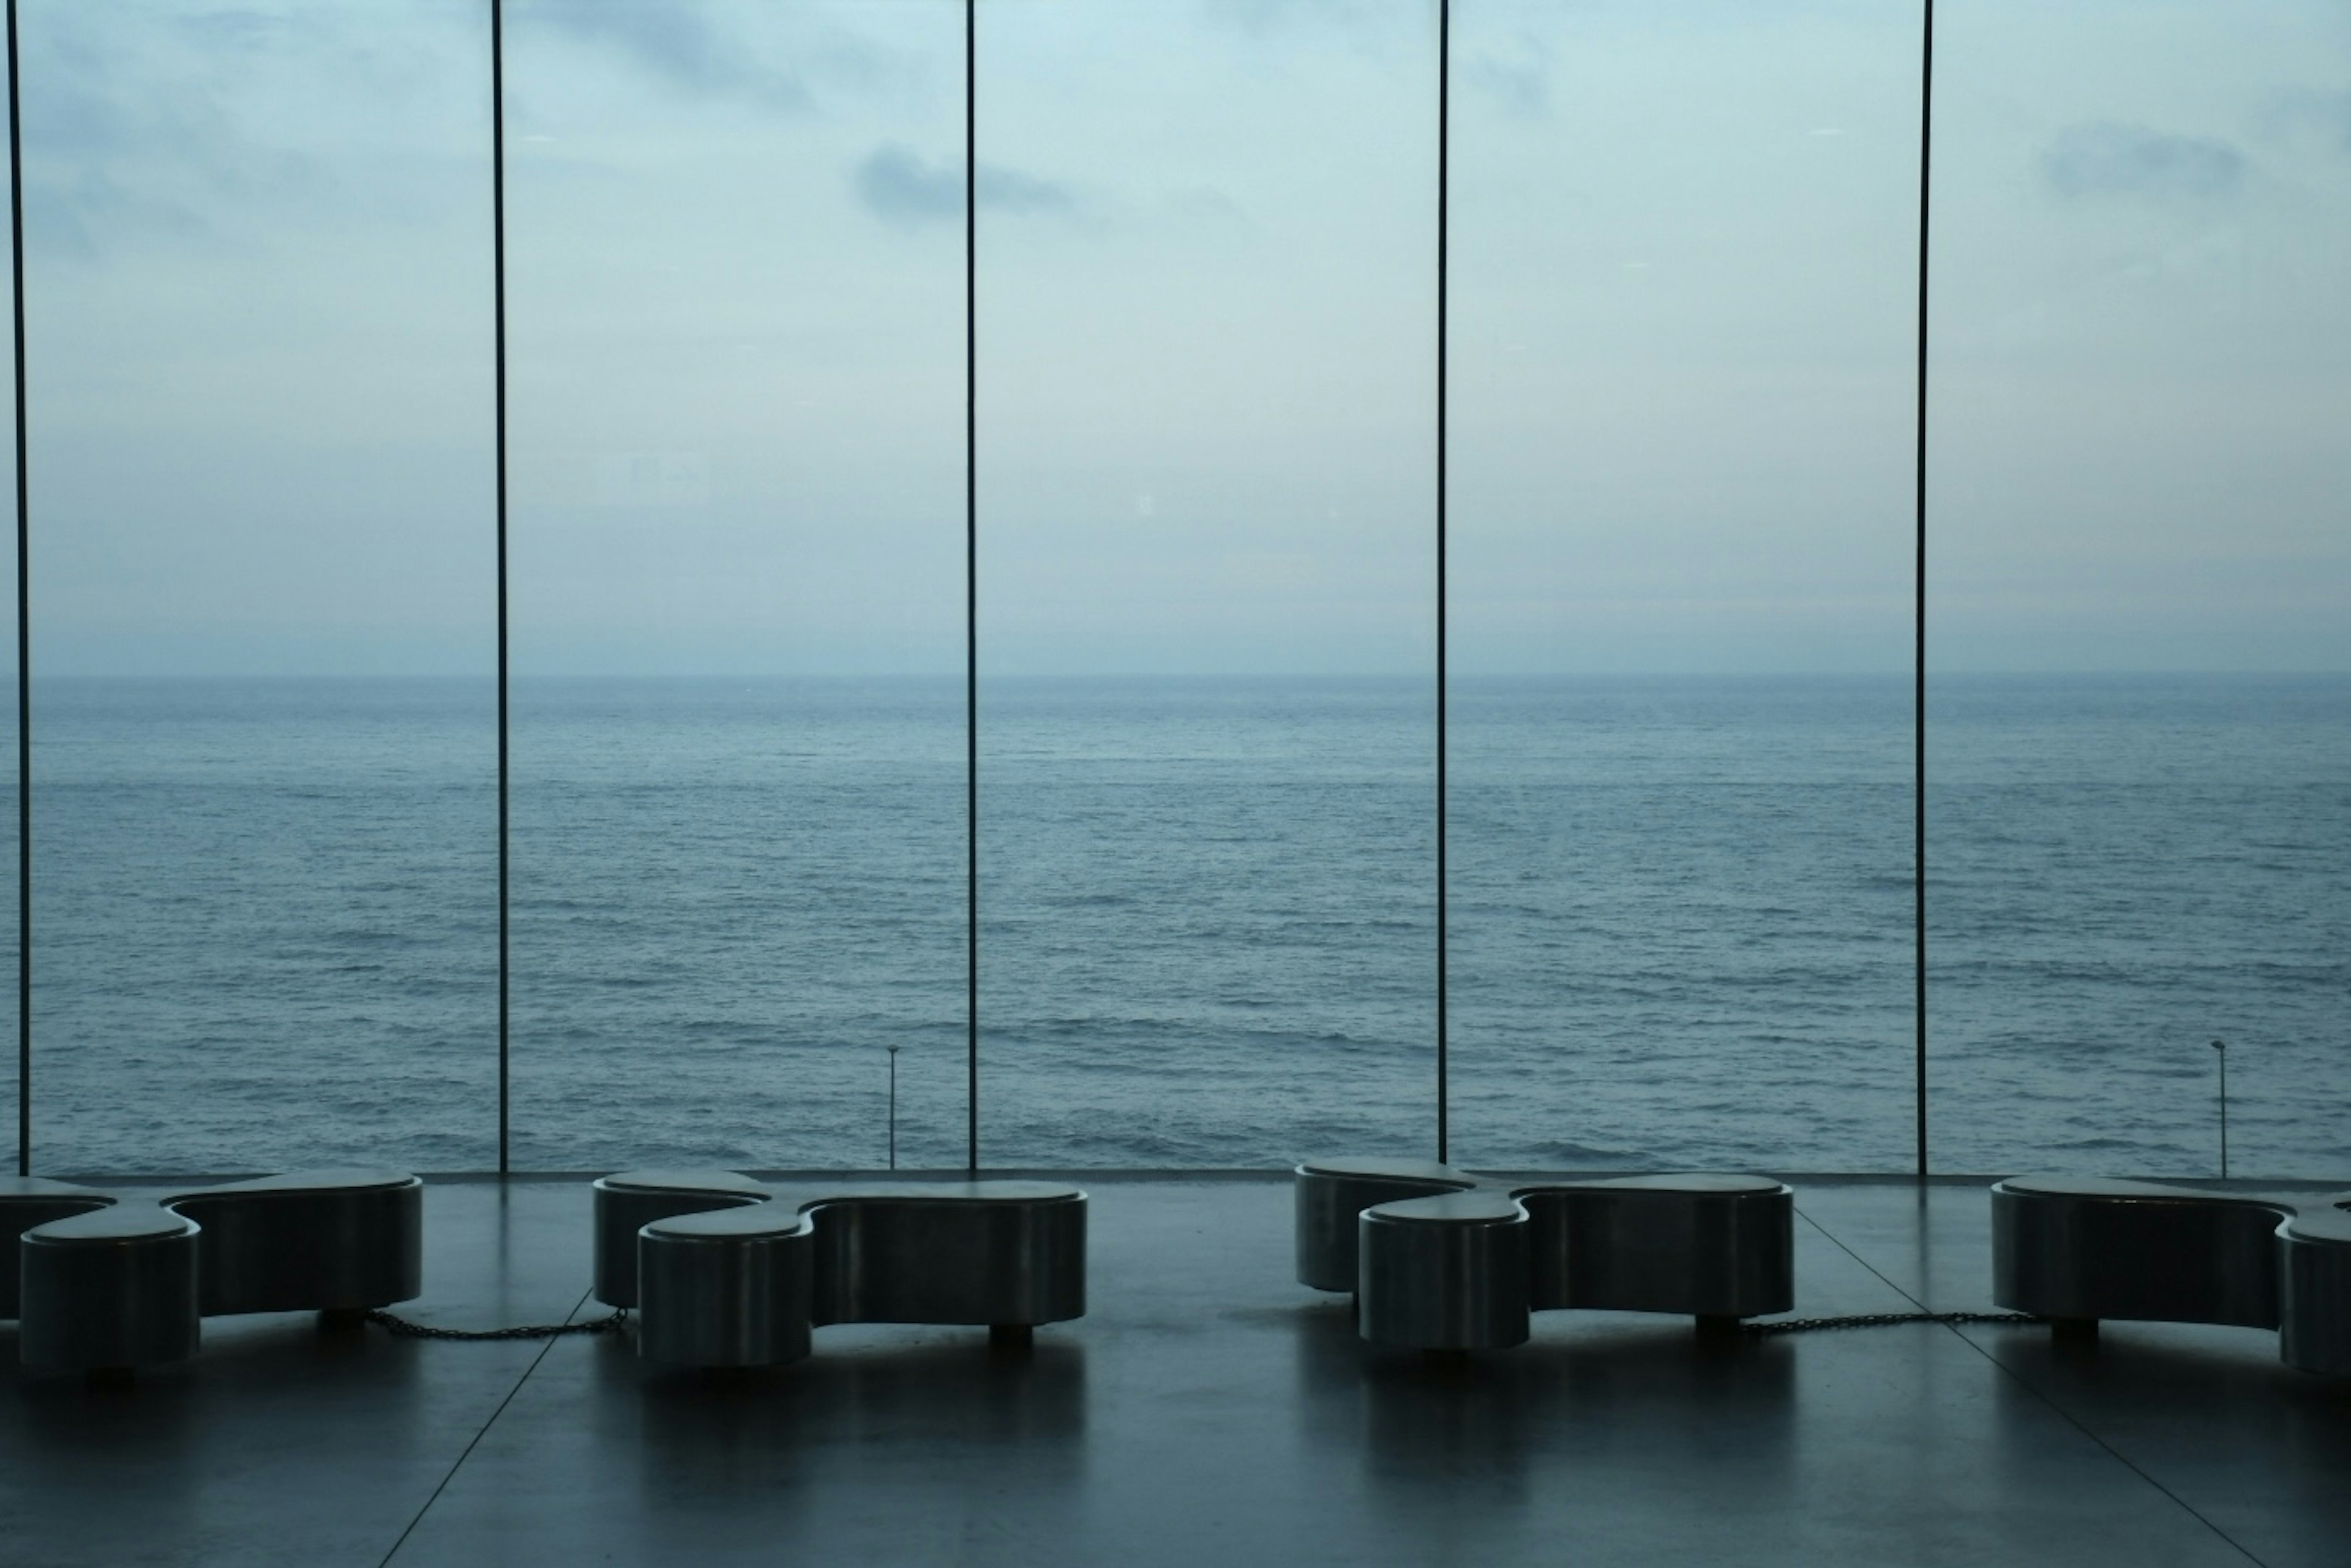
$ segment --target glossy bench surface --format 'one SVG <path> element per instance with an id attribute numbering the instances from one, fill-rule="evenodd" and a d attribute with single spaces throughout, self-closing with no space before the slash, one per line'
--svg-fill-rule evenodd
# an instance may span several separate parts
<path id="1" fill-rule="evenodd" d="M 2303 1371 L 2351 1375 L 2351 1194 L 2309 1198 L 2217 1191 L 2118 1179 L 2013 1177 L 1991 1187 L 1994 1299 L 2002 1307 L 2052 1318 L 2063 1332 L 2080 1333 L 2103 1320 L 2194 1322 L 2278 1330 L 2281 1359 Z"/>
<path id="2" fill-rule="evenodd" d="M 1295 1172 L 1297 1278 L 1313 1289 L 1355 1293 L 1364 1338 L 1431 1349 L 1496 1348 L 1522 1342 L 1531 1310 L 1582 1308 L 1669 1312 L 1709 1320 L 1786 1312 L 1793 1299 L 1792 1191 L 1771 1177 L 1700 1172 L 1494 1183 L 1434 1161 L 1345 1158 L 1305 1162 Z"/>
<path id="3" fill-rule="evenodd" d="M 1063 1184 L 1008 1179 L 877 1184 L 794 1199 L 737 1173 L 666 1170 L 623 1172 L 595 1183 L 598 1297 L 609 1304 L 639 1308 L 639 1351 L 650 1359 L 695 1365 L 774 1364 L 807 1354 L 811 1327 L 852 1322 L 986 1325 L 1008 1332 L 1077 1318 L 1084 1313 L 1086 1195 Z"/>
<path id="4" fill-rule="evenodd" d="M 1352 1176 L 1406 1182 L 1426 1182 L 1437 1186 L 1468 1188 L 1479 1185 L 1475 1177 L 1442 1163 L 1412 1159 L 1346 1156 L 1301 1162 L 1297 1170 L 1322 1176 Z"/>
<path id="5" fill-rule="evenodd" d="M 2283 1228 L 2283 1233 L 2290 1237 L 2326 1243 L 2351 1245 L 2351 1195 L 2338 1195 L 2323 1199 L 2318 1207 L 2296 1209 Z"/>
<path id="6" fill-rule="evenodd" d="M 1527 1218 L 1526 1211 L 1513 1196 L 1503 1193 L 1469 1190 L 1387 1202 L 1377 1207 L 1381 1218 L 1388 1223 L 1452 1225 L 1517 1224 Z"/>
<path id="7" fill-rule="evenodd" d="M 120 1203 L 47 1222 L 32 1231 L 42 1243 L 85 1243 L 131 1242 L 156 1238 L 195 1234 L 196 1223 L 153 1202 L 136 1201 Z"/>

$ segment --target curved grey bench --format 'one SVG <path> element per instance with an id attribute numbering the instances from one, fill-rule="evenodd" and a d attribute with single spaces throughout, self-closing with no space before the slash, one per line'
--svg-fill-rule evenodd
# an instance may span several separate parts
<path id="1" fill-rule="evenodd" d="M 1478 1185 L 1475 1177 L 1437 1162 L 1345 1158 L 1305 1163 L 1296 1167 L 1294 1187 L 1296 1275 L 1301 1283 L 1326 1291 L 1354 1294 L 1359 1289 L 1359 1216 L 1375 1205 L 1471 1189 Z"/>
<path id="2" fill-rule="evenodd" d="M 2268 1328 L 2281 1333 L 2281 1359 L 2301 1370 L 2351 1375 L 2351 1195 L 2309 1204 L 2123 1180 L 2015 1177 L 1991 1187 L 1994 1301 L 2005 1308 L 2049 1317 L 2059 1334 L 2092 1333 L 2100 1320 L 2176 1322 Z"/>
<path id="3" fill-rule="evenodd" d="M 1669 1175 L 1500 1185 L 1431 1162 L 1350 1159 L 1303 1163 L 1295 1171 L 1297 1275 L 1310 1288 L 1356 1294 L 1360 1333 L 1368 1340 L 1428 1349 L 1498 1349 L 1525 1342 L 1531 1311 L 1567 1308 L 1686 1313 L 1708 1324 L 1792 1310 L 1793 1302 L 1792 1192 L 1780 1182 L 1750 1176 Z"/>
<path id="4" fill-rule="evenodd" d="M 383 1169 L 334 1168 L 276 1176 L 175 1195 L 163 1205 L 197 1224 L 199 1311 L 204 1317 L 281 1311 L 359 1312 L 412 1300 L 422 1292 L 423 1182 L 413 1174 Z"/>
<path id="5" fill-rule="evenodd" d="M 198 1225 L 157 1203 L 120 1202 L 37 1227 L 21 1236 L 20 1359 L 26 1366 L 88 1370 L 132 1368 L 188 1359 L 199 1343 Z"/>
<path id="6" fill-rule="evenodd" d="M 639 1352 L 648 1359 L 698 1367 L 777 1364 L 807 1356 L 813 1327 L 852 1322 L 981 1325 L 1019 1338 L 1039 1325 L 1083 1316 L 1087 1199 L 1082 1190 L 1056 1184 L 1004 1180 L 875 1186 L 789 1203 L 747 1177 L 727 1172 L 644 1171 L 609 1176 L 594 1184 L 598 1300 L 640 1309 Z"/>
<path id="7" fill-rule="evenodd" d="M 197 1348 L 200 1317 L 276 1311 L 358 1312 L 414 1298 L 422 1285 L 422 1182 L 413 1175 L 389 1170 L 336 1169 L 278 1176 L 146 1199 L 124 1200 L 94 1189 L 20 1181 L 0 1193 L 0 1215 L 21 1224 L 7 1280 L 10 1312 L 20 1319 L 20 1357 L 27 1365 L 82 1369 L 124 1369 L 184 1359 Z"/>
<path id="8" fill-rule="evenodd" d="M 747 1176 L 720 1170 L 647 1169 L 608 1176 L 593 1183 L 594 1298 L 615 1309 L 639 1306 L 637 1236 L 645 1225 L 676 1216 L 769 1202 L 776 1196 L 769 1188 Z"/>

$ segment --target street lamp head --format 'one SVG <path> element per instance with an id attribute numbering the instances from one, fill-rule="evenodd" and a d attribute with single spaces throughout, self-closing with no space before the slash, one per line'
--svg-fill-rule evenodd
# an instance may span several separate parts
<path id="1" fill-rule="evenodd" d="M 2217 1051 L 2224 1051 L 2227 1048 L 2225 1041 L 2219 1040 L 2215 1040 L 2210 1042 L 2211 1048 Z"/>

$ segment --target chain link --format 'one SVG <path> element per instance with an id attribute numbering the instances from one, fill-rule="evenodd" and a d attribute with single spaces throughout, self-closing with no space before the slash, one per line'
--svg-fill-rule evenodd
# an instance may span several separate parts
<path id="1" fill-rule="evenodd" d="M 419 1323 L 378 1308 L 368 1312 L 365 1319 L 397 1337 L 452 1341 L 505 1341 L 538 1340 L 570 1335 L 592 1335 L 616 1331 L 627 1321 L 627 1309 L 618 1309 L 607 1317 L 563 1324 L 530 1325 L 485 1330 L 465 1330 Z"/>
<path id="2" fill-rule="evenodd" d="M 1950 1325 L 1973 1324 L 2045 1325 L 2049 1320 L 2031 1314 L 2016 1312 L 1918 1312 L 1743 1322 L 1740 1332 L 1761 1336 L 1833 1330 L 1865 1328 L 1919 1322 Z"/>

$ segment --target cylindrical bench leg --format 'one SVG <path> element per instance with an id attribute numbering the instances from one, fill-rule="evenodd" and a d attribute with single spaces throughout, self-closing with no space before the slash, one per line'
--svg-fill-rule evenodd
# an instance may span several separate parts
<path id="1" fill-rule="evenodd" d="M 2287 1364 L 2306 1372 L 2336 1376 L 2351 1376 L 2351 1245 L 2338 1240 L 2321 1240 L 2290 1235 L 2282 1236 L 2281 1357 Z"/>
<path id="2" fill-rule="evenodd" d="M 811 1349 L 811 1242 L 805 1229 L 766 1236 L 669 1237 L 649 1228 L 638 1238 L 639 1352 L 646 1360 L 701 1367 L 774 1365 L 804 1359 Z"/>
<path id="3" fill-rule="evenodd" d="M 85 1240 L 49 1240 L 29 1234 L 20 1240 L 22 1291 L 19 1356 L 26 1366 L 84 1371 L 130 1369 L 185 1360 L 195 1354 L 201 1333 L 197 1290 L 197 1235 L 193 1224 L 181 1233 Z"/>
<path id="4" fill-rule="evenodd" d="M 1376 1207 L 1363 1214 L 1360 1244 L 1359 1333 L 1368 1341 L 1435 1351 L 1506 1348 L 1524 1343 L 1530 1334 L 1528 1229 L 1523 1213 L 1471 1220 L 1392 1218 Z M 1427 1199 L 1392 1207 L 1402 1209 L 1449 1201 Z"/>

